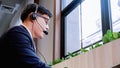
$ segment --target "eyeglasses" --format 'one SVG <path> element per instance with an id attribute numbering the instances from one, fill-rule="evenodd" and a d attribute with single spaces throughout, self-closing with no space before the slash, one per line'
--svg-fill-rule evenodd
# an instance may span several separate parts
<path id="1" fill-rule="evenodd" d="M 47 26 L 48 24 L 49 19 L 39 14 L 38 15 L 38 16 L 44 19 L 46 23 Z"/>

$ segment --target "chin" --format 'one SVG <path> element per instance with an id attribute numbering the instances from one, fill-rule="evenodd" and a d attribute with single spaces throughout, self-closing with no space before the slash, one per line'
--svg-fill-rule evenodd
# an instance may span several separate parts
<path id="1" fill-rule="evenodd" d="M 41 39 L 45 37 L 42 35 L 38 37 Z"/>
<path id="2" fill-rule="evenodd" d="M 40 37 L 40 39 L 43 39 L 45 37 Z"/>

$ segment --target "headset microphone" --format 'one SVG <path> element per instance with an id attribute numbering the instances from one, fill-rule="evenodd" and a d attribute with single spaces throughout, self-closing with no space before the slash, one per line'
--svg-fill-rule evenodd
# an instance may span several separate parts
<path id="1" fill-rule="evenodd" d="M 44 35 L 48 35 L 48 32 L 46 31 L 42 31 L 46 34 Z"/>

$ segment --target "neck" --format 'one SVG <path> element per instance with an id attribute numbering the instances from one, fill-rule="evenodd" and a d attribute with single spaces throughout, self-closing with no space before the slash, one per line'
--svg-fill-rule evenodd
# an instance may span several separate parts
<path id="1" fill-rule="evenodd" d="M 33 23 L 32 23 L 28 21 L 24 21 L 23 23 L 31 32 L 32 28 Z"/>
<path id="2" fill-rule="evenodd" d="M 24 21 L 23 24 L 31 33 L 33 37 L 34 36 L 33 33 L 33 29 L 34 23 L 33 23 L 30 21 Z"/>

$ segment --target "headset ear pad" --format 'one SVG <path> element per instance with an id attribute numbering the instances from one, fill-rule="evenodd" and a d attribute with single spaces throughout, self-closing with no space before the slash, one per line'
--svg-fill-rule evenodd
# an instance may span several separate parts
<path id="1" fill-rule="evenodd" d="M 30 17 L 32 20 L 36 20 L 37 14 L 38 13 L 32 13 L 30 16 Z"/>

